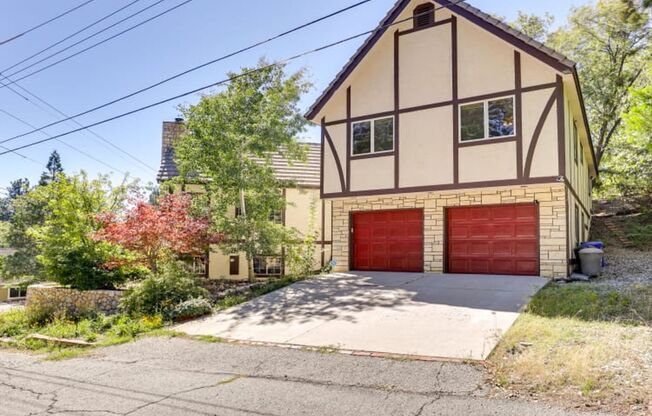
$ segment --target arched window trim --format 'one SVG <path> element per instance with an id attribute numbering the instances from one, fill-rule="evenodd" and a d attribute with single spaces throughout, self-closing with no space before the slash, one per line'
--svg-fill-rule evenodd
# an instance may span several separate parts
<path id="1" fill-rule="evenodd" d="M 418 5 L 414 8 L 413 13 L 413 25 L 414 29 L 426 27 L 434 23 L 434 4 L 430 2 Z"/>

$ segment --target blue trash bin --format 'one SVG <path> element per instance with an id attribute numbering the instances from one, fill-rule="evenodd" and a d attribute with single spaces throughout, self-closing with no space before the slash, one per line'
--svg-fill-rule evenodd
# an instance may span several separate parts
<path id="1" fill-rule="evenodd" d="M 599 249 L 604 250 L 604 243 L 600 241 L 590 241 L 586 242 L 581 242 L 579 245 L 579 249 L 590 248 L 595 248 Z M 606 261 L 603 255 L 602 262 L 602 267 L 606 267 Z"/>

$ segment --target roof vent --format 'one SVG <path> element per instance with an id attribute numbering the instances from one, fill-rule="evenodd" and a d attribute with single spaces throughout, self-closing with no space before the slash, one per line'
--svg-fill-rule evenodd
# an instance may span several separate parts
<path id="1" fill-rule="evenodd" d="M 428 26 L 434 23 L 434 7 L 433 3 L 425 3 L 416 7 L 413 11 L 414 24 L 414 28 L 420 28 Z"/>
<path id="2" fill-rule="evenodd" d="M 181 117 L 177 117 L 176 119 L 175 117 L 175 122 L 177 123 L 181 123 L 184 122 L 184 119 Z"/>

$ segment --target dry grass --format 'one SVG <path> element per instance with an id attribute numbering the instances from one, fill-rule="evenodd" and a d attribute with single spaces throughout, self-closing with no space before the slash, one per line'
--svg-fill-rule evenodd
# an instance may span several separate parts
<path id="1" fill-rule="evenodd" d="M 531 395 L 546 399 L 565 402 L 570 406 L 591 406 L 607 408 L 622 414 L 648 414 L 652 409 L 652 328 L 645 326 L 634 326 L 605 322 L 580 320 L 575 318 L 553 317 L 543 317 L 528 313 L 522 315 L 506 335 L 490 358 L 496 384 L 511 394 Z"/>

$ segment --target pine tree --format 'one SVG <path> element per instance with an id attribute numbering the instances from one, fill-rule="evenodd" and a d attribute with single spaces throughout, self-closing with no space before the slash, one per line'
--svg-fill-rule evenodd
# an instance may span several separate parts
<path id="1" fill-rule="evenodd" d="M 46 185 L 50 183 L 56 179 L 57 175 L 63 172 L 63 168 L 61 162 L 60 156 L 55 149 L 51 154 L 48 160 L 46 167 L 46 171 L 43 172 L 39 181 L 39 185 Z"/>

